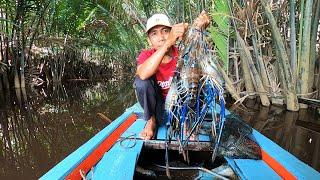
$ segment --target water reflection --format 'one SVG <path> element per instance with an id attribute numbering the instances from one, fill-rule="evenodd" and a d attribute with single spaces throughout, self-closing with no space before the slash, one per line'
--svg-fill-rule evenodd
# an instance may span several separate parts
<path id="1" fill-rule="evenodd" d="M 275 106 L 266 107 L 260 106 L 260 103 L 252 100 L 248 100 L 245 105 L 248 108 L 237 108 L 233 110 L 242 116 L 244 120 L 257 130 L 300 159 L 320 172 L 320 117 L 316 109 L 311 108 L 307 109 L 302 109 L 298 112 L 294 112 L 286 111 L 283 107 Z"/>
<path id="2" fill-rule="evenodd" d="M 103 82 L 75 81 L 68 82 L 47 87 L 42 87 L 34 89 L 29 89 L 25 91 L 17 90 L 13 92 L 0 92 L 0 179 L 36 179 L 42 175 L 98 132 L 109 123 L 99 117 L 96 113 L 102 113 L 110 119 L 114 119 L 120 115 L 126 107 L 130 106 L 136 101 L 132 85 L 133 80 L 130 78 L 126 80 L 110 80 Z M 319 115 L 312 109 L 295 112 L 289 112 L 280 107 L 273 106 L 269 107 L 262 107 L 254 101 L 246 101 L 246 108 L 235 109 L 249 124 L 308 164 L 320 171 L 320 123 Z"/>
<path id="3" fill-rule="evenodd" d="M 114 119 L 123 112 L 125 108 L 131 106 L 135 101 L 134 92 L 131 83 L 133 80 L 129 79 L 128 82 L 124 80 L 120 81 L 93 82 L 83 81 L 69 82 L 52 86 L 35 89 L 29 89 L 23 92 L 19 89 L 15 92 L 0 92 L 0 179 L 35 179 L 39 177 L 47 171 L 99 131 L 108 123 L 100 119 L 97 113 L 101 113 L 105 115 L 110 119 Z"/>

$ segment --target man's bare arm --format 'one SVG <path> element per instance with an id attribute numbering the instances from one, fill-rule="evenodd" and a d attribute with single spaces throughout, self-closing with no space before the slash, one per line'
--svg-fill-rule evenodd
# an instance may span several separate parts
<path id="1" fill-rule="evenodd" d="M 143 80 L 147 79 L 156 73 L 157 70 L 164 56 L 168 51 L 169 47 L 168 48 L 166 44 L 159 49 L 143 63 L 138 66 L 137 68 L 137 72 L 136 74 Z"/>

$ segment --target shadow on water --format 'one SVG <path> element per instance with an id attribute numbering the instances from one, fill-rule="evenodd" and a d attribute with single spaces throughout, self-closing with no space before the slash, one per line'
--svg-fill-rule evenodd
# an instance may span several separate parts
<path id="1" fill-rule="evenodd" d="M 119 116 L 124 110 L 135 102 L 134 92 L 131 84 L 134 80 L 109 81 L 103 82 L 72 81 L 47 87 L 40 87 L 36 89 L 29 89 L 25 91 L 16 90 L 16 92 L 0 92 L 0 179 L 34 179 L 38 178 L 102 129 L 109 123 L 99 117 L 96 113 L 102 113 L 112 120 Z"/>
<path id="2" fill-rule="evenodd" d="M 235 108 L 234 111 L 238 114 L 250 125 L 267 137 L 275 142 L 280 146 L 288 151 L 307 164 L 311 166 L 318 171 L 320 171 L 320 115 L 317 110 L 311 107 L 308 109 L 301 109 L 297 112 L 286 111 L 284 107 L 275 106 L 265 107 L 260 105 L 260 103 L 252 100 L 248 100 L 245 104 L 246 108 Z"/>

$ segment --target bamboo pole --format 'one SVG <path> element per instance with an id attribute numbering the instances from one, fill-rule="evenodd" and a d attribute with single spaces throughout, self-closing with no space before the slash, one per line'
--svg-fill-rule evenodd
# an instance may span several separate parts
<path id="1" fill-rule="evenodd" d="M 239 68 L 238 64 L 238 60 L 235 56 L 234 58 L 232 58 L 234 62 L 234 73 L 236 80 L 236 91 L 239 92 L 241 91 L 241 87 L 239 82 L 240 82 Z"/>
<path id="2" fill-rule="evenodd" d="M 9 32 L 8 21 L 5 21 L 4 25 L 5 29 L 6 35 L 4 42 L 6 49 L 5 53 L 5 57 L 6 57 L 3 62 L 8 65 L 9 51 L 9 40 L 8 42 Z M 4 86 L 6 90 L 9 90 L 9 85 L 8 74 L 9 71 L 5 72 L 7 73 L 3 73 L 3 80 Z M 8 5 L 6 4 L 5 12 L 2 13 L 5 14 L 5 18 L 7 19 L 8 15 L 7 16 L 8 10 Z M 11 91 L 7 91 L 9 92 Z"/>
<path id="3" fill-rule="evenodd" d="M 309 81 L 309 73 L 310 67 L 309 69 L 310 61 L 310 42 L 311 34 L 310 36 L 311 30 L 311 24 L 312 8 L 313 0 L 306 0 L 306 3 L 304 15 L 303 28 L 301 54 L 301 58 L 299 70 L 299 77 L 300 81 L 298 83 L 298 92 L 302 94 L 306 94 L 308 93 Z M 301 107 L 303 108 L 307 108 L 307 106 L 302 105 Z"/>
<path id="4" fill-rule="evenodd" d="M 6 69 L 5 65 L 7 65 L 3 62 L 5 58 L 4 55 L 4 49 L 5 51 L 4 46 L 5 48 L 4 44 L 5 42 L 3 40 L 5 35 L 4 34 L 0 34 L 0 92 L 3 92 L 4 90 L 4 88 L 2 84 L 3 84 L 3 74 L 7 74 Z M 0 18 L 2 17 L 2 13 L 0 11 Z M 3 26 L 2 25 L 0 30 L 2 30 Z M 2 95 L 3 94 L 0 94 L 0 99 Z"/>
<path id="5" fill-rule="evenodd" d="M 21 1 L 21 5 L 22 13 L 20 17 L 21 17 L 21 22 L 19 30 L 20 38 L 21 44 L 20 42 L 20 47 L 19 47 L 21 52 L 20 61 L 20 86 L 21 88 L 25 88 L 25 55 L 25 46 L 26 48 L 25 41 L 24 27 L 25 19 L 25 2 L 23 1 Z"/>
<path id="6" fill-rule="evenodd" d="M 244 81 L 246 90 L 246 92 L 248 92 L 249 97 L 247 98 L 251 99 L 255 98 L 254 96 L 250 96 L 251 93 L 254 93 L 254 86 L 250 75 L 250 71 L 248 67 L 244 62 L 245 61 L 241 61 L 241 65 L 243 72 Z M 235 16 L 233 11 L 231 7 L 231 3 L 229 0 L 228 3 L 229 10 L 232 16 Z M 236 32 L 237 30 L 237 25 L 233 18 L 231 20 L 233 25 L 235 29 Z M 240 45 L 235 44 L 235 48 L 236 47 Z M 240 53 L 240 60 L 242 54 Z M 232 84 L 231 82 L 231 85 L 233 88 Z M 237 42 L 238 41 L 234 42 L 237 43 Z M 240 51 L 241 53 L 241 50 L 239 50 Z M 236 65 L 237 67 L 237 64 Z"/>
<path id="7" fill-rule="evenodd" d="M 239 45 L 240 51 L 239 49 L 241 59 L 243 64 L 243 66 L 247 66 L 248 69 L 251 76 L 251 79 L 253 83 L 255 86 L 255 88 L 260 97 L 262 105 L 265 106 L 269 106 L 270 104 L 270 102 L 267 96 L 267 92 L 263 86 L 260 76 L 257 71 L 254 65 L 250 52 L 245 44 L 244 40 L 241 38 L 238 32 L 236 32 L 237 40 Z"/>
<path id="8" fill-rule="evenodd" d="M 317 50 L 316 52 L 317 39 L 317 35 L 319 26 L 320 14 L 320 0 L 315 0 L 314 3 L 315 10 L 312 22 L 311 35 L 310 54 L 310 64 L 309 83 L 310 81 L 308 89 L 310 93 L 314 84 L 316 87 L 316 83 L 314 83 L 315 67 L 316 58 Z"/>
<path id="9" fill-rule="evenodd" d="M 243 73 L 243 77 L 245 85 L 246 91 L 247 91 L 249 95 L 254 92 L 255 92 L 254 87 L 253 80 L 251 79 L 249 67 L 246 65 L 245 60 L 246 58 L 242 52 L 241 48 L 239 48 L 241 63 L 241 65 Z M 251 99 L 252 99 L 255 97 L 251 95 L 251 96 L 248 97 Z M 240 44 L 239 46 L 241 47 Z M 239 42 L 238 43 L 239 45 Z"/>
<path id="10" fill-rule="evenodd" d="M 297 57 L 296 40 L 296 36 L 295 19 L 295 13 L 296 11 L 295 0 L 290 0 L 290 16 L 289 14 L 290 22 L 290 50 L 291 54 L 290 59 L 291 67 L 293 74 L 294 83 L 296 82 L 297 68 Z"/>
<path id="11" fill-rule="evenodd" d="M 5 57 L 4 55 L 5 47 L 5 37 L 8 35 L 1 33 L 0 34 L 0 63 L 4 61 Z M 3 31 L 4 27 L 4 22 L 1 24 L 0 23 L 1 30 L 0 28 L 0 32 Z M 3 12 L 0 12 L 0 18 L 3 18 Z"/>
<path id="12" fill-rule="evenodd" d="M 253 33 L 252 40 L 253 48 L 253 52 L 255 56 L 254 56 L 256 59 L 256 64 L 257 64 L 259 68 L 258 69 L 259 73 L 258 73 L 261 77 L 262 83 L 265 88 L 271 87 L 268 79 L 265 65 L 261 56 L 258 51 L 257 42 L 256 32 L 254 31 L 253 30 L 251 21 L 249 21 L 248 20 L 251 33 Z"/>
<path id="13" fill-rule="evenodd" d="M 304 17 L 304 13 L 305 7 L 304 9 L 305 1 L 307 0 L 301 0 L 300 3 L 300 11 L 299 28 L 299 35 L 298 44 L 299 42 L 298 49 L 298 56 L 297 63 L 298 67 L 297 67 L 295 76 L 298 77 L 299 75 L 300 65 L 301 59 L 301 55 L 302 41 L 303 27 Z"/>
<path id="14" fill-rule="evenodd" d="M 283 72 L 284 72 L 284 69 L 280 61 L 275 61 L 278 63 L 276 63 L 278 71 L 278 76 L 279 76 L 282 83 L 283 94 L 285 97 L 288 91 L 288 85 L 286 83 L 285 76 Z M 276 56 L 279 57 L 280 55 L 279 56 L 279 51 L 276 51 Z"/>
<path id="15" fill-rule="evenodd" d="M 283 98 L 280 94 L 279 80 L 279 69 L 278 62 L 275 63 L 269 63 L 268 66 L 268 72 L 267 70 L 268 79 L 270 83 L 269 94 L 271 94 L 271 103 L 273 104 L 280 105 L 284 105 Z"/>
<path id="16" fill-rule="evenodd" d="M 298 102 L 296 94 L 291 71 L 288 58 L 284 44 L 284 41 L 282 40 L 280 32 L 278 27 L 277 26 L 276 22 L 269 5 L 266 0 L 261 0 L 261 2 L 262 6 L 265 11 L 265 14 L 270 24 L 272 34 L 276 49 L 279 53 L 279 61 L 280 61 L 284 71 L 284 75 L 283 84 L 286 84 L 287 87 L 286 98 L 287 109 L 293 111 L 298 111 L 299 107 L 298 106 Z"/>

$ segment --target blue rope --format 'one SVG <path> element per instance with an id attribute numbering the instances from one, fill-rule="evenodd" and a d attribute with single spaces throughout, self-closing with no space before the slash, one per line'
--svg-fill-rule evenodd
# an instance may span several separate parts
<path id="1" fill-rule="evenodd" d="M 180 130 L 180 138 L 182 141 L 183 137 L 183 131 L 184 127 L 183 126 L 186 118 L 187 108 L 187 104 L 185 104 L 182 108 L 182 112 L 181 112 L 179 124 Z"/>

